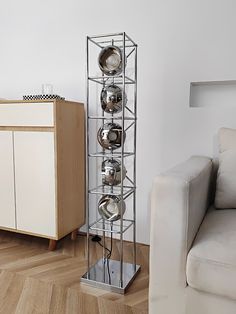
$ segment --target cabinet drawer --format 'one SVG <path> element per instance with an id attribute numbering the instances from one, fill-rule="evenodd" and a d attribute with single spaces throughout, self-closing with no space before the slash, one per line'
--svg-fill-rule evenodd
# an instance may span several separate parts
<path id="1" fill-rule="evenodd" d="M 51 127 L 54 125 L 53 112 L 53 102 L 43 103 L 0 103 L 0 126 L 35 126 L 39 127 L 42 126 Z"/>

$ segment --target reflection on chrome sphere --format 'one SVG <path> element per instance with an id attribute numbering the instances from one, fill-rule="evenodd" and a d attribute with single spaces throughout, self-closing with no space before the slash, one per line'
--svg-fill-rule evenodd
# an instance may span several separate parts
<path id="1" fill-rule="evenodd" d="M 116 85 L 112 84 L 113 85 L 106 86 L 102 89 L 100 97 L 101 102 L 101 106 L 104 111 L 108 113 L 117 113 L 121 112 L 122 108 L 122 101 L 123 93 L 121 88 Z M 126 103 L 126 97 L 125 95 L 124 106 Z"/>
<path id="2" fill-rule="evenodd" d="M 120 161 L 113 159 L 107 159 L 102 162 L 102 182 L 103 184 L 112 186 L 117 185 L 121 183 L 121 176 L 122 172 L 121 169 L 121 165 Z M 123 165 L 123 180 L 125 179 L 126 173 L 127 172 L 125 167 Z"/>
<path id="3" fill-rule="evenodd" d="M 113 123 L 106 123 L 98 130 L 97 137 L 99 143 L 103 148 L 111 150 L 114 149 L 121 147 L 122 133 L 122 128 L 120 125 Z M 125 132 L 124 134 L 124 140 L 125 138 Z"/>
<path id="4" fill-rule="evenodd" d="M 120 219 L 122 213 L 124 214 L 126 206 L 124 201 L 122 202 L 120 198 L 118 196 L 110 195 L 104 195 L 99 201 L 98 205 L 98 209 L 99 213 L 103 219 L 105 219 L 109 221 L 115 221 Z"/>
<path id="5" fill-rule="evenodd" d="M 119 47 L 110 45 L 110 46 L 105 47 L 100 51 L 98 59 L 98 63 L 100 68 L 103 73 L 109 76 L 119 75 L 122 71 L 122 62 L 123 64 L 122 56 L 122 52 L 120 48 Z"/>

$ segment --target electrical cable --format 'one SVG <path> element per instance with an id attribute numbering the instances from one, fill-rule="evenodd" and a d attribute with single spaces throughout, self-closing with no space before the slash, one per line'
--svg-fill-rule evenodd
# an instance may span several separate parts
<path id="1" fill-rule="evenodd" d="M 94 236 L 92 239 L 93 242 L 97 242 L 100 246 L 106 250 L 107 252 L 106 259 L 105 257 L 104 263 L 107 263 L 107 267 L 108 277 L 109 284 L 111 284 L 110 266 L 109 262 L 112 254 L 113 246 L 113 231 L 112 233 L 113 227 L 113 222 L 111 222 L 111 226 L 110 241 L 110 248 L 109 248 L 105 246 L 105 248 L 101 242 L 100 244 L 101 238 L 98 236 Z"/>

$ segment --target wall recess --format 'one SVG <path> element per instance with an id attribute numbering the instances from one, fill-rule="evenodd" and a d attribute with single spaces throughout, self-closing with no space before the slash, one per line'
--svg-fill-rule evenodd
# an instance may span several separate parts
<path id="1" fill-rule="evenodd" d="M 189 103 L 190 107 L 220 107 L 231 106 L 236 107 L 236 80 L 226 80 L 224 81 L 214 81 L 192 82 L 190 84 L 190 96 Z"/>

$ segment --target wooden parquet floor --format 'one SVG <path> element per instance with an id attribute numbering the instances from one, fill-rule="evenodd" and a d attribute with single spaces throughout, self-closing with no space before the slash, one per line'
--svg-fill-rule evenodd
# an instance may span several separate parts
<path id="1" fill-rule="evenodd" d="M 137 263 L 142 266 L 141 271 L 129 289 L 126 295 L 122 295 L 108 292 L 104 290 L 93 288 L 80 283 L 80 277 L 86 272 L 85 247 L 85 236 L 79 236 L 74 242 L 67 237 L 59 241 L 57 250 L 53 252 L 47 251 L 48 244 L 47 240 L 29 236 L 21 235 L 4 231 L 0 231 L 0 314 L 52 314 L 148 314 L 148 265 L 149 247 L 144 245 L 138 245 L 137 250 Z M 91 241 L 92 257 L 95 260 L 101 257 L 102 249 L 98 244 Z M 130 243 L 125 242 L 124 246 L 126 262 L 132 262 L 132 247 Z M 119 248 L 114 241 L 112 259 L 118 258 Z"/>

